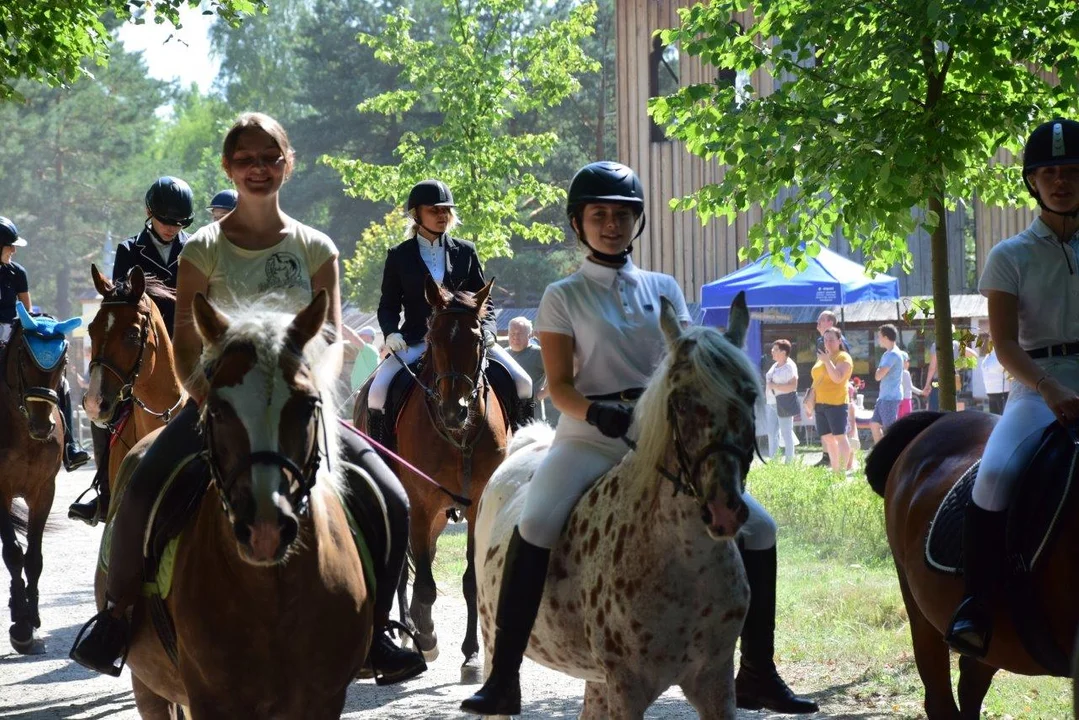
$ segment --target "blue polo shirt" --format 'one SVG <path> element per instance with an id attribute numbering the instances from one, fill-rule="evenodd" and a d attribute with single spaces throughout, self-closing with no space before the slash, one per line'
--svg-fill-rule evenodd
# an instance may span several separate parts
<path id="1" fill-rule="evenodd" d="M 14 323 L 17 317 L 16 311 L 17 295 L 29 292 L 27 270 L 14 261 L 7 264 L 0 264 L 0 323 L 9 324 Z"/>

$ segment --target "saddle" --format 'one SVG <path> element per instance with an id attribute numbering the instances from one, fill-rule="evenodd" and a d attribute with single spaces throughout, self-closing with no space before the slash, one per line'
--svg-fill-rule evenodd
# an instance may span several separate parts
<path id="1" fill-rule="evenodd" d="M 1031 578 L 1067 519 L 1062 513 L 1079 481 L 1079 448 L 1068 429 L 1054 422 L 1040 438 L 1035 452 L 1023 471 L 1008 512 L 1005 542 L 1006 554 L 1002 566 L 1007 576 L 1004 583 L 1014 622 L 1025 647 L 1034 659 L 1055 674 L 1066 676 L 1070 673 L 1070 660 L 1054 641 L 1046 623 L 1043 604 Z M 971 497 L 980 462 L 975 462 L 945 496 L 928 530 L 924 560 L 932 570 L 958 577 L 963 574 L 963 518 Z"/>

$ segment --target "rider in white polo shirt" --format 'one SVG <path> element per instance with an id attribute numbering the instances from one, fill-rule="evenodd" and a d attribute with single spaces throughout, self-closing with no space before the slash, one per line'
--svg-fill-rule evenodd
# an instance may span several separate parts
<path id="1" fill-rule="evenodd" d="M 587 164 L 575 176 L 569 189 L 567 211 L 573 228 L 590 253 L 578 272 L 547 287 L 536 320 L 550 393 L 561 414 L 551 448 L 530 481 L 523 512 L 510 541 L 499 595 L 493 668 L 483 688 L 462 703 L 462 710 L 482 715 L 520 714 L 519 670 L 543 592 L 550 552 L 579 497 L 599 478 L 618 463 L 629 449 L 622 437 L 637 435 L 632 425 L 632 406 L 667 352 L 660 324 L 661 296 L 673 303 L 684 325 L 691 321 L 681 289 L 672 276 L 638 269 L 631 261 L 632 242 L 644 229 L 644 192 L 638 176 L 628 167 L 611 161 Z M 749 517 L 742 532 L 743 554 L 752 597 L 742 637 L 742 664 L 737 683 L 739 707 L 766 708 L 789 713 L 816 712 L 816 703 L 795 696 L 778 675 L 772 658 L 775 604 L 775 523 L 765 510 L 747 494 Z"/>

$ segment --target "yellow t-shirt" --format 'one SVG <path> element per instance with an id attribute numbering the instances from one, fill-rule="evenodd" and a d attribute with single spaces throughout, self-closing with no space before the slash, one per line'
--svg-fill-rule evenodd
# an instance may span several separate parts
<path id="1" fill-rule="evenodd" d="M 826 370 L 823 361 L 818 360 L 812 368 L 811 373 L 815 389 L 815 403 L 833 405 L 846 405 L 849 401 L 847 385 L 853 370 L 852 357 L 846 352 L 840 351 L 835 358 L 835 364 L 847 363 L 848 368 L 841 383 L 834 382 Z"/>
<path id="2" fill-rule="evenodd" d="M 257 300 L 276 302 L 282 311 L 298 312 L 309 304 L 312 298 L 311 278 L 327 260 L 337 257 L 338 252 L 332 240 L 322 232 L 294 221 L 286 237 L 272 247 L 261 250 L 249 250 L 238 247 L 228 240 L 217 221 L 201 228 L 187 241 L 179 259 L 189 262 L 208 278 L 208 297 L 224 308 L 234 307 Z"/>

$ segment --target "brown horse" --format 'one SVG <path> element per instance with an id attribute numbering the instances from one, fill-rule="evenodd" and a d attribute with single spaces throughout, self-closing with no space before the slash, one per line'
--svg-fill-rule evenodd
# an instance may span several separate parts
<path id="1" fill-rule="evenodd" d="M 177 661 L 172 662 L 151 622 L 145 600 L 134 607 L 129 658 L 137 706 L 143 718 L 169 718 L 169 702 L 185 707 L 194 718 L 339 718 L 351 680 L 358 674 L 371 642 L 374 598 L 341 501 L 345 489 L 335 427 L 321 410 L 334 408 L 334 362 L 319 363 L 329 355 L 322 332 L 329 300 L 324 290 L 297 316 L 256 309 L 228 318 L 200 294 L 194 300 L 194 318 L 205 345 L 199 370 L 209 379 L 210 390 L 202 406 L 201 423 L 211 481 L 177 545 L 171 585 L 165 604 L 175 628 Z M 155 433 L 139 442 L 124 461 L 116 481 L 117 501 L 110 507 L 110 521 L 125 509 L 121 494 Z M 98 572 L 96 587 L 99 606 L 103 606 L 104 573 Z"/>
<path id="2" fill-rule="evenodd" d="M 91 355 L 89 385 L 83 399 L 83 406 L 90 420 L 101 425 L 110 425 L 117 421 L 116 412 L 128 400 L 132 401 L 132 416 L 122 426 L 109 457 L 108 477 L 112 483 L 124 457 L 135 442 L 164 425 L 181 406 L 185 396 L 176 374 L 172 345 L 167 328 L 153 298 L 174 299 L 173 291 L 158 280 L 146 277 L 141 267 L 133 267 L 126 280 L 114 284 L 102 275 L 95 265 L 91 265 L 93 284 L 103 298 L 99 310 L 87 329 L 91 344 Z"/>
<path id="3" fill-rule="evenodd" d="M 64 429 L 59 418 L 57 389 L 66 366 L 67 343 L 63 335 L 81 324 L 78 318 L 59 323 L 47 317 L 31 318 L 21 304 L 17 304 L 20 320 L 14 327 L 8 343 L 0 347 L 0 366 L 3 370 L 3 379 L 0 383 L 0 471 L 0 534 L 4 561 L 11 576 L 10 597 L 11 626 L 9 632 L 11 645 L 18 653 L 35 655 L 45 653 L 46 645 L 36 632 L 40 628 L 38 582 L 43 567 L 42 538 L 54 498 L 56 475 L 61 465 Z M 30 513 L 25 520 L 13 514 L 14 498 L 23 498 Z M 16 529 L 26 530 L 27 546 L 24 554 L 17 537 Z"/>
<path id="4" fill-rule="evenodd" d="M 964 595 L 963 579 L 941 574 L 929 568 L 924 556 L 928 529 L 942 500 L 955 483 L 980 457 L 998 417 L 980 412 L 951 413 L 919 412 L 904 418 L 891 427 L 867 459 L 866 472 L 872 488 L 885 498 L 886 529 L 911 627 L 916 664 L 925 689 L 925 709 L 929 720 L 978 717 L 983 699 L 998 668 L 1029 676 L 1052 674 L 1028 654 L 1004 602 L 999 603 L 993 618 L 994 630 L 989 652 L 983 662 L 961 656 L 957 708 L 951 687 L 949 647 L 942 641 L 951 617 Z M 1079 563 L 1075 562 L 1079 539 L 1079 522 L 1064 523 L 1044 560 L 1034 569 L 1032 581 L 1044 604 L 1050 633 L 1070 656 L 1079 621 L 1079 609 L 1071 590 L 1079 581 Z M 1074 492 L 1062 510 L 1062 517 L 1079 518 L 1079 499 Z"/>
<path id="5" fill-rule="evenodd" d="M 437 596 L 432 570 L 438 539 L 451 514 L 462 512 L 467 521 L 466 571 L 463 576 L 463 590 L 467 608 L 467 627 L 462 649 L 465 658 L 461 672 L 462 682 L 479 682 L 481 672 L 478 636 L 477 591 L 474 560 L 474 534 L 476 506 L 490 476 L 505 457 L 508 423 L 483 370 L 486 360 L 486 348 L 482 341 L 481 320 L 493 281 L 476 293 L 446 291 L 428 276 L 425 293 L 432 310 L 427 337 L 427 349 L 415 392 L 410 393 L 397 418 L 396 436 L 399 455 L 448 490 L 473 502 L 462 509 L 445 493 L 404 466 L 395 468 L 411 502 L 411 528 L 410 545 L 416 566 L 412 602 L 406 609 L 407 578 L 402 578 L 399 598 L 403 622 L 417 634 L 416 643 L 429 661 L 438 656 L 438 644 L 431 612 Z M 362 388 L 355 405 L 355 423 L 366 430 L 368 383 Z M 398 362 L 392 357 L 385 362 Z"/>

